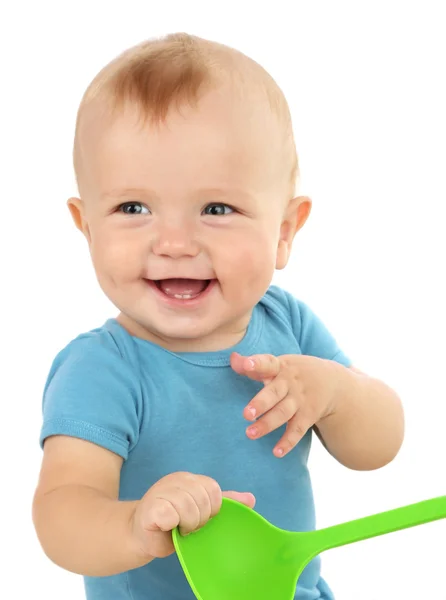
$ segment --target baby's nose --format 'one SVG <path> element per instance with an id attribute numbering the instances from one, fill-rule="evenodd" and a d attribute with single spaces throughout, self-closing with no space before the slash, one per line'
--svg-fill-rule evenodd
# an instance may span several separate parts
<path id="1" fill-rule="evenodd" d="M 192 228 L 182 224 L 168 224 L 159 228 L 158 232 L 153 243 L 152 250 L 155 255 L 162 256 L 167 256 L 173 258 L 180 258 L 186 256 L 193 257 L 198 255 L 200 250 Z"/>

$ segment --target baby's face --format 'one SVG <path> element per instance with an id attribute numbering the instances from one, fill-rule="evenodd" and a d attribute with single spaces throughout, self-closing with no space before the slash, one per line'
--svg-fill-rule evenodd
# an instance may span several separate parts
<path id="1" fill-rule="evenodd" d="M 137 122 L 137 114 L 129 109 L 106 127 L 94 113 L 85 122 L 86 135 L 83 144 L 83 176 L 82 202 L 70 200 L 73 217 L 78 206 L 82 214 L 97 278 L 104 292 L 121 312 L 119 320 L 133 334 L 156 342 L 172 350 L 212 350 L 231 346 L 243 337 L 253 308 L 269 287 L 275 267 L 284 267 L 283 251 L 278 253 L 281 228 L 287 205 L 285 179 L 277 157 L 282 155 L 280 139 L 271 117 L 261 117 L 231 101 L 227 95 L 215 92 L 205 97 L 197 109 L 183 108 L 182 113 L 172 112 L 166 124 L 158 127 Z"/>

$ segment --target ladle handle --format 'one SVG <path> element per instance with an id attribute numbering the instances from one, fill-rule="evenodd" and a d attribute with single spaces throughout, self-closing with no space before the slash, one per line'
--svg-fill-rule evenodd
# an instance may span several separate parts
<path id="1" fill-rule="evenodd" d="M 326 550 L 411 527 L 446 518 L 446 496 L 438 497 L 355 520 L 315 531 L 310 534 L 313 539 L 315 555 Z"/>

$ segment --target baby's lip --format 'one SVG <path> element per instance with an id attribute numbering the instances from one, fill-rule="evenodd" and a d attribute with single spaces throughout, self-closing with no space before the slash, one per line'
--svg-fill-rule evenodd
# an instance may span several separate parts
<path id="1" fill-rule="evenodd" d="M 169 276 L 165 276 L 157 278 L 148 277 L 147 279 L 155 282 L 170 279 L 179 279 L 203 281 L 211 281 L 217 278 L 213 277 L 214 276 L 208 277 L 204 277 L 188 276 L 180 275 L 182 276 L 175 275 L 171 275 Z"/>

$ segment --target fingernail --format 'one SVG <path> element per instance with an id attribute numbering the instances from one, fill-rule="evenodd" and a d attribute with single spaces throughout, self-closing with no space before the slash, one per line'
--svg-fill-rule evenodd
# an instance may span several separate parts
<path id="1" fill-rule="evenodd" d="M 256 436 L 258 432 L 258 431 L 257 427 L 249 427 L 247 431 L 250 436 Z"/>
<path id="2" fill-rule="evenodd" d="M 282 456 L 283 456 L 284 452 L 282 448 L 278 448 L 274 450 L 275 455 L 279 457 Z"/>
<path id="3" fill-rule="evenodd" d="M 248 367 L 246 367 L 250 370 L 254 369 L 255 368 L 255 364 L 254 360 L 250 359 L 248 359 L 247 362 Z"/>
<path id="4" fill-rule="evenodd" d="M 249 408 L 248 406 L 248 411 L 252 418 L 254 418 L 256 415 L 256 409 L 254 407 L 250 406 Z"/>

